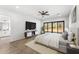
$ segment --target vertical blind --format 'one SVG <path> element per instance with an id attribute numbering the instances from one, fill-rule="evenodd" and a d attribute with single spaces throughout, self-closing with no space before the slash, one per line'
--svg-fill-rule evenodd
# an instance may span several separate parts
<path id="1" fill-rule="evenodd" d="M 44 32 L 60 32 L 58 33 L 64 32 L 64 21 L 57 21 L 53 22 L 45 22 L 44 25 Z"/>

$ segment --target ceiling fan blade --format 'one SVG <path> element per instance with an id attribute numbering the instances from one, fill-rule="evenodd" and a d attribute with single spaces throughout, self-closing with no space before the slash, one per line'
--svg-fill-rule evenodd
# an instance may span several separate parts
<path id="1" fill-rule="evenodd" d="M 42 13 L 45 13 L 43 10 Z"/>
<path id="2" fill-rule="evenodd" d="M 37 12 L 42 13 L 40 11 Z"/>
<path id="3" fill-rule="evenodd" d="M 48 13 L 48 11 L 44 12 L 47 13 Z"/>
<path id="4" fill-rule="evenodd" d="M 49 15 L 48 12 L 49 11 L 37 11 L 42 15 Z"/>
<path id="5" fill-rule="evenodd" d="M 48 15 L 50 14 L 46 14 L 44 15 Z"/>

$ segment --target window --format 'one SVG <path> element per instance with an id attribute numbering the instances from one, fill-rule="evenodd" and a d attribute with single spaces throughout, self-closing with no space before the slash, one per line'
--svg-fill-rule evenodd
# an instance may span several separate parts
<path id="1" fill-rule="evenodd" d="M 64 32 L 64 21 L 58 21 L 54 22 L 48 22 L 44 23 L 44 32 L 60 32 L 58 33 Z"/>
<path id="2" fill-rule="evenodd" d="M 58 32 L 63 32 L 64 31 L 64 27 L 63 22 L 58 22 Z"/>
<path id="3" fill-rule="evenodd" d="M 48 23 L 48 32 L 52 32 L 52 23 Z"/>
<path id="4" fill-rule="evenodd" d="M 47 32 L 47 23 L 45 23 L 44 26 L 44 31 Z"/>
<path id="5" fill-rule="evenodd" d="M 57 22 L 56 22 L 54 23 L 53 24 L 53 32 L 57 32 Z"/>

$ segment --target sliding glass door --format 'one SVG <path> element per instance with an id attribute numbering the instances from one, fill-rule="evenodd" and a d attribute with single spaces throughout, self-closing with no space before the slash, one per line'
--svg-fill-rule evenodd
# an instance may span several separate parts
<path id="1" fill-rule="evenodd" d="M 62 22 L 58 22 L 58 32 L 63 32 L 64 30 L 64 23 Z"/>
<path id="2" fill-rule="evenodd" d="M 58 21 L 54 22 L 48 22 L 44 23 L 44 32 L 54 32 L 59 33 L 64 32 L 64 21 Z"/>
<path id="3" fill-rule="evenodd" d="M 46 22 L 44 25 L 44 32 L 45 32 L 49 31 L 47 30 L 48 26 Z"/>
<path id="4" fill-rule="evenodd" d="M 48 23 L 48 32 L 52 32 L 52 23 Z"/>
<path id="5" fill-rule="evenodd" d="M 57 22 L 54 22 L 53 25 L 53 32 L 57 32 Z"/>

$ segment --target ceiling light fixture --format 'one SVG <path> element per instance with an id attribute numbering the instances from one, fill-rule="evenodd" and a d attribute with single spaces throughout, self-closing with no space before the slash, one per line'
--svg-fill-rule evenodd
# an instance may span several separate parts
<path id="1" fill-rule="evenodd" d="M 21 8 L 18 6 L 16 6 L 16 8 Z"/>
<path id="2" fill-rule="evenodd" d="M 38 11 L 38 14 L 39 12 L 43 19 L 45 17 L 43 16 L 49 15 L 48 12 L 49 11 Z"/>

